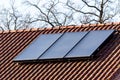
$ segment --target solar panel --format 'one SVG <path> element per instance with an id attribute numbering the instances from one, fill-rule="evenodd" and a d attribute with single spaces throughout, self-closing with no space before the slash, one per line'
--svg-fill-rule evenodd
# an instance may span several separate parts
<path id="1" fill-rule="evenodd" d="M 35 61 L 42 60 L 59 59 L 65 59 L 76 58 L 80 58 L 80 57 L 84 58 L 92 56 L 95 51 L 103 44 L 114 31 L 115 30 L 100 30 L 98 31 L 94 31 L 78 32 L 68 32 L 64 33 L 50 34 L 43 34 L 39 36 L 27 47 L 17 56 L 12 60 L 15 61 L 29 61 L 33 60 Z"/>
<path id="2" fill-rule="evenodd" d="M 113 30 L 103 30 L 99 31 L 91 31 L 85 36 L 87 37 L 83 37 L 85 38 L 81 40 L 74 48 L 75 49 L 73 49 L 69 52 L 70 53 L 66 55 L 65 58 L 80 57 L 90 57 L 92 54 L 93 53 L 97 50 L 95 49 L 98 49 L 101 44 L 115 31 Z"/>
<path id="3" fill-rule="evenodd" d="M 52 34 L 54 35 L 50 34 L 45 34 L 41 35 L 38 37 L 36 38 L 38 39 L 36 39 L 27 47 L 21 52 L 22 53 L 18 55 L 14 60 L 14 61 L 27 60 L 35 60 L 47 49 L 62 35 L 62 33 L 58 33 L 60 34 Z"/>
<path id="4" fill-rule="evenodd" d="M 70 33 L 65 33 L 59 40 L 46 51 L 39 59 L 51 59 L 58 58 L 62 58 L 76 45 L 78 41 L 79 41 L 89 32 L 68 32 Z"/>

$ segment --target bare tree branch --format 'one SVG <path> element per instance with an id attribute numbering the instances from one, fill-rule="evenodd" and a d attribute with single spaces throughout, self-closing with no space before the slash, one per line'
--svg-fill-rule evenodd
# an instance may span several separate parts
<path id="1" fill-rule="evenodd" d="M 112 1 L 108 0 L 105 0 L 107 1 L 103 2 L 103 6 L 104 5 L 107 3 Z"/>
<path id="2" fill-rule="evenodd" d="M 89 14 L 93 15 L 97 17 L 98 17 L 100 16 L 95 13 L 91 12 L 85 12 L 81 10 L 79 10 L 75 8 L 68 4 L 66 5 L 71 8 L 73 10 L 77 12 L 79 12 L 83 14 Z"/>
<path id="3" fill-rule="evenodd" d="M 2 9 L 2 10 L 0 14 L 2 17 L 0 17 L 0 23 L 1 21 L 0 25 L 1 24 L 3 29 L 8 30 L 14 29 L 14 30 L 22 28 L 26 28 L 27 27 L 23 24 L 28 24 L 23 22 L 28 19 L 26 19 L 19 13 L 21 12 L 18 12 L 14 5 L 14 1 L 12 1 L 10 5 L 11 5 L 9 9 L 4 9 L 6 8 Z M 26 18 L 27 18 L 27 17 L 26 16 Z M 23 27 L 23 25 L 24 25 L 24 26 Z"/>
<path id="4" fill-rule="evenodd" d="M 4 31 L 3 27 L 0 26 L 0 30 Z"/>
<path id="5" fill-rule="evenodd" d="M 86 21 L 87 23 L 91 23 L 92 22 L 103 23 L 111 19 L 117 15 L 118 13 L 119 12 L 114 12 L 112 15 L 114 16 L 107 16 L 112 14 L 109 12 L 113 12 L 113 8 L 111 11 L 111 5 L 110 7 L 108 3 L 112 3 L 112 1 L 110 0 L 104 0 L 98 1 L 100 0 L 96 0 L 92 1 L 96 4 L 95 5 L 89 4 L 90 3 L 86 1 L 88 0 L 82 0 L 82 1 L 86 6 L 86 7 L 90 8 L 90 11 L 87 11 L 87 12 L 84 10 L 83 9 L 84 6 L 80 9 L 77 8 L 72 6 L 72 4 L 70 4 L 71 2 L 72 1 L 68 0 L 66 4 L 69 8 L 75 11 L 75 12 L 82 13 L 82 14 L 87 16 L 88 15 L 92 15 L 87 17 L 89 17 L 93 16 L 94 18 L 95 19 L 91 18 L 88 19 L 90 19 L 89 22 L 88 21 L 87 19 Z M 84 23 L 84 20 L 83 21 Z"/>
<path id="6" fill-rule="evenodd" d="M 37 18 L 36 18 L 32 21 L 30 22 L 40 22 L 38 21 L 43 22 L 45 22 L 43 23 L 48 24 L 53 27 L 57 26 L 61 26 L 66 23 L 67 17 L 68 19 L 67 14 L 66 16 L 64 12 L 60 12 L 57 8 L 56 10 L 56 6 L 59 4 L 59 0 L 56 2 L 55 2 L 52 0 L 51 0 L 49 4 L 48 3 L 48 7 L 47 8 L 44 4 L 44 9 L 43 7 L 39 7 L 39 5 L 37 4 L 32 3 L 29 1 L 24 2 L 35 8 L 38 10 L 39 10 L 39 14 Z M 64 23 L 61 19 L 60 21 L 59 17 L 61 15 L 65 18 L 63 18 L 65 22 Z"/>
<path id="7" fill-rule="evenodd" d="M 94 8 L 98 11 L 100 11 L 100 9 L 95 6 L 93 6 L 89 4 L 88 4 L 86 0 L 81 0 L 89 7 Z"/>

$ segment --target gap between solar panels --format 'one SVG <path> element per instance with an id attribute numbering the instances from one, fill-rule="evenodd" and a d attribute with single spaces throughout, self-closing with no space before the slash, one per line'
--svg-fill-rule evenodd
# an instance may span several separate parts
<path id="1" fill-rule="evenodd" d="M 116 30 L 96 30 L 98 31 L 94 31 L 76 32 L 67 32 L 63 33 L 49 34 L 44 34 L 40 35 L 30 44 L 18 55 L 12 60 L 15 62 L 23 62 L 21 63 L 28 62 L 38 62 L 55 61 L 68 61 L 81 60 L 92 59 L 96 58 L 96 54 L 104 45 L 108 41 L 111 36 L 115 31 Z"/>

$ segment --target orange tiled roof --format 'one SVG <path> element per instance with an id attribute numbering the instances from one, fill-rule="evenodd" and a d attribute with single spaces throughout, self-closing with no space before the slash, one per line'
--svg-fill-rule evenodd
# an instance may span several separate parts
<path id="1" fill-rule="evenodd" d="M 52 79 L 50 80 L 57 79 L 62 79 L 67 80 L 65 79 L 72 80 L 70 79 L 77 80 L 110 80 L 108 79 L 116 80 L 120 80 L 120 23 L 111 23 L 107 24 L 92 24 L 77 26 L 67 26 L 51 28 L 47 28 L 41 29 L 42 28 L 35 29 L 25 30 L 27 29 L 22 30 L 10 31 L 4 31 L 0 32 L 0 80 L 9 80 L 13 79 L 14 80 L 18 79 L 23 80 L 32 80 L 37 79 L 35 80 L 42 79 L 40 80 L 46 79 L 44 80 Z M 46 63 L 28 64 L 19 64 L 12 62 L 12 59 L 17 55 L 27 46 L 39 35 L 44 34 L 58 33 L 67 32 L 87 31 L 96 30 L 108 30 L 110 29 L 114 29 L 118 31 L 114 33 L 114 35 L 110 41 L 97 53 L 101 55 L 101 56 L 95 60 L 91 61 L 83 61 L 65 62 Z"/>

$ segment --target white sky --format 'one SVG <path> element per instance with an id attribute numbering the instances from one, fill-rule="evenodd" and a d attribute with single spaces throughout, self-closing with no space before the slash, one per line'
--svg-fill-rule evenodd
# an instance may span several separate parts
<path id="1" fill-rule="evenodd" d="M 9 3 L 10 5 L 10 0 L 1 0 L 0 3 L 0 7 L 9 7 L 10 6 Z M 17 0 L 16 3 L 16 5 L 20 6 L 20 5 L 23 0 Z"/>
<path id="2" fill-rule="evenodd" d="M 3 8 L 9 8 L 10 6 L 10 0 L 0 0 L 0 6 L 1 10 Z M 17 0 L 15 1 L 15 5 L 18 9 L 19 7 L 19 10 L 21 10 L 23 5 L 21 5 L 24 0 Z M 23 7 L 23 9 L 24 9 L 24 8 Z"/>
<path id="3" fill-rule="evenodd" d="M 16 0 L 15 1 L 15 6 L 17 9 L 18 10 L 23 13 L 28 13 L 35 14 L 35 7 L 33 10 L 33 7 L 27 6 L 25 6 L 27 5 L 23 3 L 27 0 Z M 5 8 L 9 8 L 10 6 L 10 0 L 0 0 L 0 9 Z M 36 2 L 40 0 L 29 0 L 28 1 L 35 3 L 33 2 L 37 3 Z M 41 0 L 39 1 L 43 2 L 39 4 L 42 4 L 46 3 L 46 0 Z M 67 1 L 65 0 L 59 0 L 62 1 Z M 47 0 L 47 1 L 48 1 L 49 0 Z"/>
<path id="4" fill-rule="evenodd" d="M 30 7 L 30 6 L 26 6 L 26 4 L 23 3 L 26 0 L 15 0 L 15 6 L 17 8 L 17 10 L 19 10 L 20 12 L 22 12 L 23 15 L 24 13 L 30 13 L 30 14 L 35 15 L 36 14 L 35 9 L 33 9 L 33 7 Z M 2 8 L 7 8 L 10 7 L 10 0 L 0 0 L 0 9 L 2 9 Z M 39 1 L 39 0 L 28 0 L 33 2 L 36 2 Z M 45 3 L 46 2 L 46 0 L 40 0 L 42 3 Z M 74 0 L 75 2 L 80 2 L 79 0 Z M 60 0 L 62 2 L 64 1 L 65 2 L 66 0 Z M 88 8 L 86 10 L 90 10 Z M 117 1 L 114 1 L 117 2 Z M 47 1 L 48 1 L 48 0 Z M 118 1 L 119 1 L 119 0 Z M 62 10 L 63 10 L 63 9 Z M 118 19 L 118 18 L 117 19 Z"/>
<path id="5" fill-rule="evenodd" d="M 28 9 L 28 7 L 26 6 L 26 4 L 23 3 L 25 0 L 15 0 L 15 6 L 17 8 L 17 10 L 19 10 L 19 11 L 24 13 L 25 11 L 29 11 L 25 9 Z M 9 8 L 10 7 L 10 0 L 0 0 L 0 9 L 2 9 L 2 8 Z M 33 0 L 30 0 L 30 1 L 33 1 Z M 35 0 L 34 0 L 35 1 Z M 31 9 L 30 10 L 31 10 Z"/>

